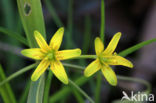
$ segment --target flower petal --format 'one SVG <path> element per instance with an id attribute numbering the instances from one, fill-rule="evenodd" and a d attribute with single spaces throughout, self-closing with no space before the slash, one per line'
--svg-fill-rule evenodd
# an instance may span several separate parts
<path id="1" fill-rule="evenodd" d="M 60 47 L 62 40 L 64 32 L 64 28 L 62 27 L 58 29 L 52 38 L 50 42 L 50 47 L 56 50 L 58 50 Z"/>
<path id="2" fill-rule="evenodd" d="M 133 68 L 133 64 L 128 60 L 120 56 L 108 56 L 103 58 L 106 60 L 102 62 L 104 62 L 109 64 L 110 65 L 122 65 L 128 67 Z"/>
<path id="3" fill-rule="evenodd" d="M 101 66 L 98 59 L 95 60 L 90 64 L 87 66 L 84 72 L 84 74 L 87 78 L 88 77 L 92 75 L 96 72 L 101 68 Z"/>
<path id="4" fill-rule="evenodd" d="M 117 78 L 114 71 L 107 65 L 103 65 L 101 70 L 104 76 L 109 83 L 110 84 L 114 86 L 118 85 L 117 84 Z"/>
<path id="5" fill-rule="evenodd" d="M 44 56 L 43 51 L 42 53 L 41 49 L 37 48 L 34 48 L 30 49 L 25 49 L 21 51 L 22 54 L 27 57 L 38 60 L 41 60 Z"/>
<path id="6" fill-rule="evenodd" d="M 38 31 L 34 31 L 34 35 L 37 42 L 40 48 L 45 52 L 49 50 L 50 49 L 48 45 L 43 37 Z"/>
<path id="7" fill-rule="evenodd" d="M 31 77 L 31 80 L 34 81 L 38 80 L 39 77 L 43 74 L 50 64 L 50 62 L 44 59 L 40 62 L 40 63 L 36 69 L 33 73 Z"/>
<path id="8" fill-rule="evenodd" d="M 65 84 L 68 84 L 68 78 L 65 71 L 63 66 L 61 62 L 59 61 L 54 61 L 51 63 L 51 67 L 50 67 L 55 76 L 62 82 Z"/>
<path id="9" fill-rule="evenodd" d="M 103 53 L 106 54 L 112 54 L 116 48 L 118 43 L 121 36 L 121 32 L 119 32 L 115 34 L 107 47 Z"/>
<path id="10" fill-rule="evenodd" d="M 104 46 L 103 43 L 99 37 L 98 36 L 95 40 L 95 49 L 96 55 L 98 55 L 104 50 Z"/>
<path id="11" fill-rule="evenodd" d="M 82 55 L 81 54 L 81 50 L 79 49 L 75 49 L 71 50 L 66 50 L 58 51 L 56 52 L 56 56 L 57 60 L 64 60 L 68 59 Z"/>

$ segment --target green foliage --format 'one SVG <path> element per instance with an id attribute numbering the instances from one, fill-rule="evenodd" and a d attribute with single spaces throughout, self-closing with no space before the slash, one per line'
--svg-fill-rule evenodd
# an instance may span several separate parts
<path id="1" fill-rule="evenodd" d="M 35 41 L 34 35 L 34 31 L 37 30 L 42 34 L 44 38 L 46 38 L 45 25 L 42 11 L 41 2 L 40 0 L 17 0 L 18 8 L 22 22 L 27 38 L 28 42 L 30 47 L 37 47 L 37 45 Z M 44 90 L 44 84 L 45 80 L 44 73 L 37 82 L 32 82 L 31 84 L 28 98 L 27 103 L 42 103 L 43 96 Z"/>
<path id="2" fill-rule="evenodd" d="M 50 90 L 52 78 L 53 76 L 52 72 L 49 70 L 49 71 L 45 85 L 45 89 L 44 92 L 45 90 L 44 97 L 43 103 L 48 103 Z"/>
<path id="3" fill-rule="evenodd" d="M 28 96 L 27 103 L 42 103 L 43 99 L 44 88 L 45 82 L 45 74 L 43 74 L 38 81 L 35 82 L 31 82 L 31 85 Z"/>
<path id="4" fill-rule="evenodd" d="M 125 56 L 123 57 L 127 56 L 127 55 L 132 53 L 145 46 L 150 44 L 154 42 L 156 42 L 156 38 L 150 40 L 144 41 L 133 46 L 127 49 L 122 51 L 122 52 L 119 53 L 120 56 Z"/>
<path id="5" fill-rule="evenodd" d="M 4 84 L 18 76 L 31 69 L 35 67 L 36 65 L 37 64 L 32 64 L 30 65 L 25 67 L 14 73 L 5 79 L 1 82 L 0 81 L 0 86 L 4 85 Z"/>
<path id="6" fill-rule="evenodd" d="M 1 32 L 17 40 L 27 46 L 28 46 L 28 43 L 26 39 L 19 34 L 8 29 L 1 27 L 0 28 L 0 32 Z"/>
<path id="7" fill-rule="evenodd" d="M 45 0 L 45 3 L 47 8 L 49 12 L 52 16 L 54 21 L 57 26 L 58 27 L 62 27 L 63 25 L 63 24 L 59 18 L 60 17 L 56 14 L 55 9 L 53 6 L 53 4 L 49 1 L 51 0 Z"/>
<path id="8" fill-rule="evenodd" d="M 18 102 L 23 103 L 27 100 L 26 99 L 28 93 L 27 103 L 42 103 L 42 101 L 45 103 L 55 103 L 61 100 L 63 101 L 67 95 L 68 97 L 73 91 L 73 93 L 76 98 L 78 102 L 84 102 L 84 98 L 81 96 L 83 96 L 87 99 L 92 103 L 94 103 L 94 102 L 91 97 L 83 91 L 80 87 L 81 86 L 87 83 L 93 77 L 87 78 L 83 76 L 77 78 L 74 82 L 70 80 L 70 85 L 63 86 L 61 89 L 51 96 L 49 97 L 52 79 L 53 74 L 50 70 L 49 73 L 47 77 L 44 73 L 37 82 L 28 82 L 26 89 L 23 93 L 20 100 Z M 21 43 L 22 43 L 31 48 L 37 47 L 37 45 L 34 38 L 34 30 L 37 30 L 46 38 L 45 22 L 44 21 L 42 9 L 41 2 L 40 0 L 17 0 L 18 8 L 24 30 L 26 34 L 26 39 L 18 33 L 2 27 L 0 27 L 0 32 L 1 32 L 17 40 Z M 16 72 L 6 78 L 3 70 L 0 64 L 0 93 L 4 102 L 7 103 L 16 103 L 16 100 L 13 93 L 11 88 L 8 82 L 18 76 L 30 70 L 36 66 L 38 64 L 34 64 L 27 66 Z M 69 48 L 74 46 L 74 42 L 72 41 L 73 23 L 73 0 L 69 0 L 68 11 L 68 20 L 66 34 L 67 45 L 65 46 Z M 85 49 L 84 53 L 86 54 L 89 49 L 90 37 L 88 40 L 88 36 L 89 38 L 91 34 L 91 20 L 90 16 L 86 16 L 85 23 L 85 29 L 84 42 L 83 49 Z M 124 57 L 125 56 L 132 53 L 141 48 L 154 42 L 156 42 L 156 38 L 150 40 L 148 40 L 135 45 L 119 53 L 119 55 Z M 61 22 L 61 20 L 55 11 L 55 9 L 51 3 L 50 0 L 45 0 L 45 3 L 47 8 L 52 16 L 54 21 L 58 28 L 65 25 Z M 101 23 L 100 36 L 102 40 L 103 42 L 105 37 L 105 35 L 104 37 L 105 29 L 105 15 L 104 0 L 101 0 Z M 148 93 L 147 94 L 151 92 L 151 87 L 149 83 L 143 80 L 129 77 L 126 77 L 118 76 L 119 81 L 120 80 L 125 80 L 130 82 L 134 82 L 141 83 L 147 86 L 147 90 L 146 90 L 142 92 Z M 97 79 L 94 98 L 96 103 L 100 103 L 100 93 L 101 89 L 102 77 L 100 73 L 97 74 L 96 81 Z M 4 6 L 7 11 L 5 15 L 7 20 L 7 25 L 11 27 L 13 24 L 13 13 L 8 13 L 12 9 L 8 8 L 10 4 L 7 0 L 3 0 L 4 5 L 8 6 L 6 7 Z M 63 63 L 64 66 L 83 71 L 86 68 L 78 65 Z M 72 59 L 95 59 L 97 55 L 82 55 L 82 56 Z M 120 103 L 120 99 L 113 102 L 116 103 Z M 124 101 L 125 103 L 129 103 L 129 101 Z M 7 17 L 6 15 L 11 15 Z M 82 60 L 81 63 L 83 62 Z M 45 80 L 46 77 L 47 79 Z"/>
<path id="9" fill-rule="evenodd" d="M 34 35 L 34 31 L 37 30 L 44 36 L 42 37 L 46 37 L 45 27 L 44 20 L 42 12 L 42 9 L 40 0 L 17 0 L 18 8 L 19 12 L 22 22 L 27 38 L 28 42 L 30 47 L 37 47 L 37 45 L 35 41 Z"/>
<path id="10" fill-rule="evenodd" d="M 9 83 L 7 83 L 2 86 L 0 86 L 0 95 L 1 95 L 4 102 L 5 103 L 16 103 L 16 100 L 12 90 Z M 0 63 L 0 82 L 4 80 L 5 80 L 6 77 L 2 67 Z"/>

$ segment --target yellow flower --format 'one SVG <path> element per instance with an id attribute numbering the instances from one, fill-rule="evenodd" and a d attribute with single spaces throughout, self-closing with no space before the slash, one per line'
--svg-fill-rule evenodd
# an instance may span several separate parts
<path id="1" fill-rule="evenodd" d="M 68 50 L 64 50 L 58 51 L 58 50 L 60 47 L 62 41 L 64 30 L 64 28 L 60 28 L 54 35 L 51 40 L 49 46 L 46 42 L 42 36 L 38 31 L 34 31 L 34 35 L 37 42 L 40 48 L 34 48 L 21 50 L 23 51 L 21 52 L 23 55 L 36 60 L 41 60 L 40 64 L 38 66 L 31 76 L 31 80 L 34 81 L 38 80 L 38 79 L 45 71 L 48 67 L 50 64 L 50 68 L 54 74 L 59 80 L 65 84 L 68 84 L 68 78 L 65 71 L 63 66 L 60 60 L 64 60 L 79 56 L 81 55 L 81 50 L 79 49 Z"/>
<path id="2" fill-rule="evenodd" d="M 95 40 L 95 51 L 97 56 L 96 60 L 95 60 L 90 64 L 87 66 L 84 72 L 84 75 L 88 77 L 95 73 L 96 72 L 101 69 L 102 72 L 104 76 L 109 83 L 114 86 L 117 85 L 117 78 L 114 72 L 109 65 L 121 65 L 126 66 L 132 68 L 133 68 L 133 64 L 131 62 L 124 58 L 120 56 L 115 53 L 114 54 L 115 48 L 116 48 L 118 43 L 121 36 L 121 33 L 119 32 L 117 33 L 116 33 L 105 50 L 104 51 L 104 46 L 100 38 L 98 36 Z"/>

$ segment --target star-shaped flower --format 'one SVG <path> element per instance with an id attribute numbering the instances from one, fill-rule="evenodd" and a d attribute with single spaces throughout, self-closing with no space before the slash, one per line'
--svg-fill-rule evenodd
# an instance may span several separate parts
<path id="1" fill-rule="evenodd" d="M 36 60 L 41 60 L 40 64 L 38 66 L 31 76 L 31 80 L 34 81 L 38 80 L 38 79 L 45 71 L 48 67 L 50 64 L 50 68 L 56 77 L 65 84 L 68 84 L 68 78 L 64 69 L 64 67 L 60 61 L 60 60 L 64 60 L 79 56 L 81 55 L 81 50 L 79 49 L 68 50 L 64 50 L 58 51 L 58 50 L 60 47 L 62 40 L 64 32 L 64 28 L 63 27 L 59 29 L 58 30 L 54 35 L 51 40 L 49 45 L 47 44 L 45 40 L 42 36 L 38 31 L 34 31 L 34 35 L 38 45 L 41 48 L 37 48 L 25 49 L 20 52 L 23 54 L 23 55 Z"/>
<path id="2" fill-rule="evenodd" d="M 121 36 L 121 33 L 119 32 L 117 33 L 116 33 L 105 50 L 104 51 L 104 46 L 100 38 L 98 36 L 95 40 L 95 51 L 97 56 L 96 60 L 95 60 L 90 64 L 87 66 L 84 72 L 84 75 L 88 77 L 95 73 L 96 72 L 101 69 L 102 72 L 104 76 L 109 83 L 114 86 L 117 85 L 117 78 L 114 72 L 109 65 L 121 65 L 126 66 L 132 68 L 133 68 L 133 64 L 128 60 L 118 55 L 114 52 L 116 48 L 118 43 Z"/>

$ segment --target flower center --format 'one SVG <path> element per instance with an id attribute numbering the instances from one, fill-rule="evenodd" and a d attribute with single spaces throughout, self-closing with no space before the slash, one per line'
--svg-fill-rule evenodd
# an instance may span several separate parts
<path id="1" fill-rule="evenodd" d="M 111 62 L 114 61 L 114 60 L 110 58 L 106 58 L 102 56 L 99 56 L 100 63 L 105 64 L 106 62 L 106 64 Z"/>
<path id="2" fill-rule="evenodd" d="M 56 51 L 52 50 L 48 52 L 46 56 L 47 59 L 51 61 L 54 60 L 55 60 L 55 52 Z"/>

